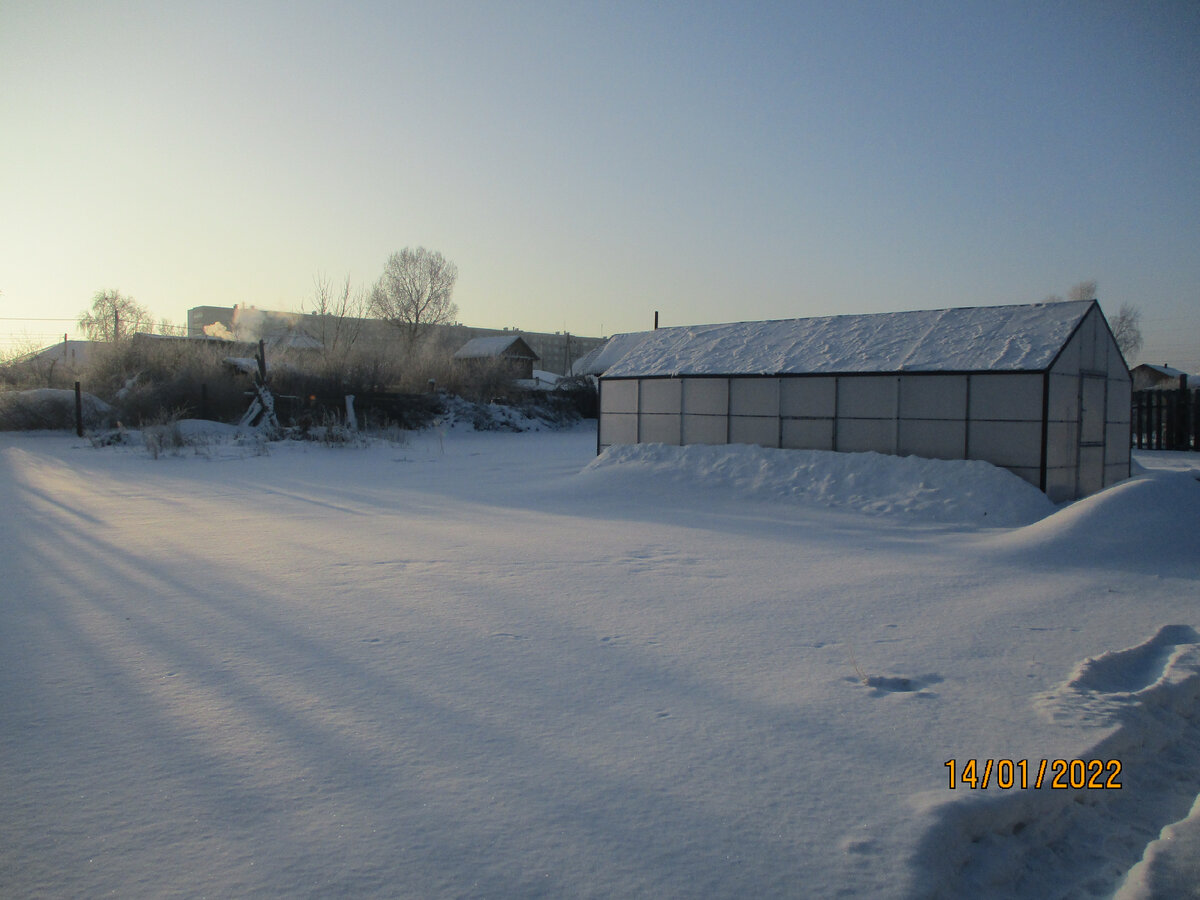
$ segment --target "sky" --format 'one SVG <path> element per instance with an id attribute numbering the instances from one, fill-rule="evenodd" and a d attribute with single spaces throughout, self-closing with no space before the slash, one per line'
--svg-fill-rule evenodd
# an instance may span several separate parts
<path id="1" fill-rule="evenodd" d="M 64 3 L 5 0 L 0 18 L 0 342 L 60 340 L 97 291 L 116 288 L 163 318 L 183 324 L 189 307 L 245 305 L 299 311 L 311 308 L 314 278 L 322 275 L 370 288 L 392 253 L 411 245 L 439 251 L 460 269 L 454 297 L 464 324 L 597 336 L 669 325 L 1033 302 L 1092 278 L 1108 315 L 1128 303 L 1139 309 L 1146 347 L 1135 359 L 1200 371 L 1200 8 L 1195 2 L 792 2 Z"/>

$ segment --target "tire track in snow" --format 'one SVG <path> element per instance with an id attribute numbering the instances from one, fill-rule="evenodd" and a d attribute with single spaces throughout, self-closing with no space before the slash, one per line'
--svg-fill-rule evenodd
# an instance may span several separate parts
<path id="1" fill-rule="evenodd" d="M 1052 721 L 1116 729 L 1077 758 L 1121 761 L 1121 790 L 1026 789 L 976 791 L 964 796 L 939 793 L 926 809 L 936 817 L 914 856 L 915 880 L 911 898 L 1008 897 L 1081 898 L 1113 896 L 1140 859 L 1147 858 L 1137 878 L 1139 885 L 1154 881 L 1150 867 L 1172 869 L 1172 879 L 1196 877 L 1199 862 L 1170 852 L 1158 836 L 1171 827 L 1195 835 L 1194 807 L 1200 787 L 1200 633 L 1187 625 L 1168 625 L 1142 644 L 1084 660 L 1063 685 L 1034 699 L 1037 710 Z"/>

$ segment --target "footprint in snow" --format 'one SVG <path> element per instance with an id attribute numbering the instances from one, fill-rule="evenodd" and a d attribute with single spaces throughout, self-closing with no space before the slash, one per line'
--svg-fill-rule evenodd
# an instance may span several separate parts
<path id="1" fill-rule="evenodd" d="M 910 693 L 923 698 L 937 697 L 936 693 L 925 690 L 928 686 L 939 683 L 944 679 L 935 673 L 929 673 L 921 676 L 895 676 L 871 675 L 860 678 L 847 676 L 846 680 L 864 685 L 872 690 L 872 696 L 879 697 L 895 693 Z"/>

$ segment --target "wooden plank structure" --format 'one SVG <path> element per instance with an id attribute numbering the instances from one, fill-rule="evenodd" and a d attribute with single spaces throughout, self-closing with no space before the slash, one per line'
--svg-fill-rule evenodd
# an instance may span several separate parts
<path id="1" fill-rule="evenodd" d="M 1156 390 L 1135 391 L 1132 395 L 1132 443 L 1137 449 L 1160 450 L 1200 450 L 1200 391 L 1183 389 L 1179 390 Z"/>

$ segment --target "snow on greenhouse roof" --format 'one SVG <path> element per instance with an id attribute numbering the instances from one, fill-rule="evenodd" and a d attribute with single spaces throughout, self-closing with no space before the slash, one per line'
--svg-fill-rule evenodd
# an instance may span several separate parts
<path id="1" fill-rule="evenodd" d="M 666 328 L 650 333 L 604 373 L 606 377 L 753 374 L 825 374 L 912 371 L 1038 371 L 1048 368 L 1095 301 L 1068 302 L 886 313 Z"/>
<path id="2" fill-rule="evenodd" d="M 612 335 L 605 343 L 600 345 L 573 363 L 571 375 L 602 375 L 631 351 L 637 347 L 639 343 L 654 332 L 645 331 Z"/>

